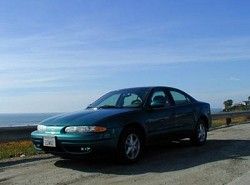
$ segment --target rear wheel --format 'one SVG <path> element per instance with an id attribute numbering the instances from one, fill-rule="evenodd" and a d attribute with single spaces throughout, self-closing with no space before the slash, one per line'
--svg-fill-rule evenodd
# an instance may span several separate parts
<path id="1" fill-rule="evenodd" d="M 118 157 L 120 162 L 131 163 L 138 161 L 138 160 L 141 156 L 143 147 L 143 143 L 142 134 L 134 128 L 129 128 L 125 130 L 122 132 L 118 146 Z"/>
<path id="2" fill-rule="evenodd" d="M 207 130 L 205 122 L 202 120 L 200 120 L 197 125 L 194 132 L 193 136 L 191 138 L 192 143 L 197 146 L 200 146 L 205 144 L 207 139 Z"/>

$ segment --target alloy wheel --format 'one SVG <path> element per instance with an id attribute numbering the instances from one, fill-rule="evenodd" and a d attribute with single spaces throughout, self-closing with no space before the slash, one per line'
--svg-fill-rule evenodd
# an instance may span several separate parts
<path id="1" fill-rule="evenodd" d="M 198 138 L 200 142 L 203 142 L 205 140 L 206 136 L 206 129 L 204 125 L 205 124 L 200 124 L 198 128 Z"/>
<path id="2" fill-rule="evenodd" d="M 132 133 L 128 135 L 125 141 L 125 152 L 126 156 L 131 160 L 134 160 L 138 155 L 140 151 L 141 145 L 139 137 L 136 134 Z"/>

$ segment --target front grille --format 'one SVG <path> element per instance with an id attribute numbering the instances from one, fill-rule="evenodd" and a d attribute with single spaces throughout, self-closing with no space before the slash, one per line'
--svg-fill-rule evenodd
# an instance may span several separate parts
<path id="1" fill-rule="evenodd" d="M 62 150 L 61 147 L 56 146 L 58 147 L 44 147 L 44 145 L 42 149 L 46 152 L 51 153 L 60 153 L 64 151 Z"/>
<path id="2" fill-rule="evenodd" d="M 92 152 L 92 146 L 84 144 L 76 144 L 78 145 L 68 144 L 62 143 L 57 140 L 56 141 L 56 147 L 51 147 L 43 146 L 43 140 L 41 139 L 33 139 L 33 142 L 35 146 L 38 150 L 42 150 L 46 152 L 47 153 L 55 153 L 53 154 L 60 153 L 65 153 L 80 154 L 84 154 Z"/>

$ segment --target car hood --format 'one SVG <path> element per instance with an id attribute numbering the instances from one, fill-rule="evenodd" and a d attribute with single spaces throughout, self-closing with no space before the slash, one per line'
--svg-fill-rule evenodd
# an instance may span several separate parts
<path id="1" fill-rule="evenodd" d="M 74 126 L 81 125 L 92 125 L 97 124 L 106 119 L 117 116 L 122 114 L 132 112 L 136 110 L 134 109 L 130 109 L 123 108 L 119 109 L 96 109 L 98 110 L 92 109 L 88 109 L 78 112 L 68 113 L 62 114 L 49 118 L 45 120 L 40 123 L 41 124 L 49 126 L 65 126 L 76 125 Z"/>

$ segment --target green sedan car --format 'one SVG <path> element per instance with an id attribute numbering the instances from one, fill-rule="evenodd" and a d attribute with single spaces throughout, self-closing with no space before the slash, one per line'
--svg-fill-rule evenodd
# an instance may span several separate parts
<path id="1" fill-rule="evenodd" d="M 46 119 L 39 124 L 36 131 L 32 132 L 31 137 L 36 149 L 59 156 L 69 158 L 77 156 L 81 157 L 93 153 L 114 152 L 121 161 L 128 162 L 135 162 L 140 158 L 144 147 L 147 143 L 151 143 L 159 139 L 175 139 L 190 138 L 191 142 L 198 146 L 202 145 L 206 142 L 207 132 L 211 124 L 210 104 L 198 101 L 186 93 L 176 88 L 156 86 L 158 87 L 143 87 L 123 89 L 110 92 L 106 94 L 91 104 L 84 110 L 78 112 L 62 114 Z"/>

